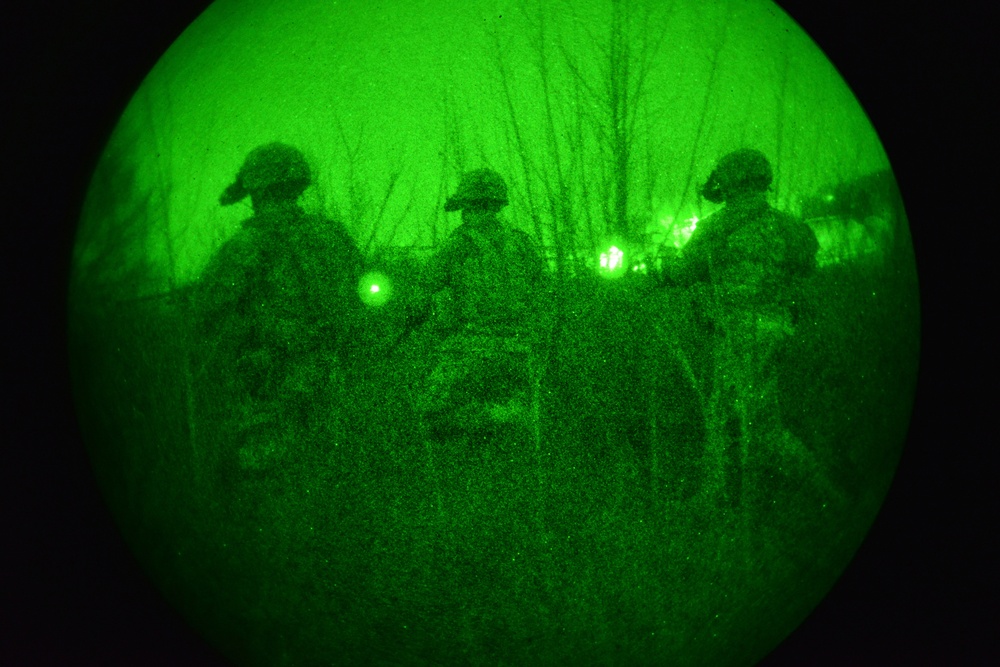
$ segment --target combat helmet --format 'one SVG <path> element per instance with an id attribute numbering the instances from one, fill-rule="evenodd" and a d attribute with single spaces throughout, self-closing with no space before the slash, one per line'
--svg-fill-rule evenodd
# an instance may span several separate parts
<path id="1" fill-rule="evenodd" d="M 484 168 L 466 172 L 462 177 L 456 192 L 446 201 L 444 210 L 450 212 L 464 209 L 472 205 L 492 205 L 499 209 L 508 204 L 507 187 L 502 177 L 492 169 Z"/>
<path id="2" fill-rule="evenodd" d="M 700 194 L 707 200 L 714 203 L 721 203 L 735 194 L 761 192 L 767 191 L 773 178 L 771 165 L 763 153 L 755 149 L 740 149 L 722 157 L 704 185 L 700 189 Z"/>
<path id="3" fill-rule="evenodd" d="M 237 203 L 249 195 L 261 193 L 280 186 L 284 195 L 290 198 L 297 198 L 311 182 L 310 170 L 304 156 L 298 149 L 282 143 L 274 142 L 256 148 L 249 153 L 238 173 L 235 182 L 228 186 L 220 198 L 220 204 L 227 205 Z"/>

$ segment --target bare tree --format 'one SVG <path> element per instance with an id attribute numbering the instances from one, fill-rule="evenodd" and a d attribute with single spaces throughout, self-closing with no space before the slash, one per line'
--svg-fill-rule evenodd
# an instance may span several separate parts
<path id="1" fill-rule="evenodd" d="M 704 95 L 695 135 L 690 152 L 690 161 L 686 172 L 685 183 L 681 193 L 681 197 L 675 210 L 679 212 L 683 210 L 689 198 L 697 198 L 693 185 L 696 163 L 701 143 L 707 130 L 711 124 L 712 116 L 710 112 L 715 79 L 719 70 L 719 59 L 726 46 L 730 16 L 729 10 L 727 11 L 720 27 L 721 37 L 718 47 L 711 53 L 709 67 L 709 76 L 704 89 Z"/>
<path id="2" fill-rule="evenodd" d="M 405 157 L 400 157 L 391 168 L 384 185 L 379 186 L 373 183 L 362 174 L 361 167 L 366 162 L 365 149 L 365 130 L 364 125 L 353 139 L 349 138 L 340 118 L 335 116 L 334 121 L 340 142 L 339 148 L 345 158 L 337 163 L 345 165 L 340 175 L 346 186 L 346 202 L 339 202 L 333 197 L 333 203 L 338 213 L 338 221 L 355 240 L 364 256 L 369 257 L 379 245 L 391 245 L 403 222 L 409 217 L 416 199 L 416 190 L 412 186 L 407 193 L 401 190 L 407 174 Z M 398 210 L 397 199 L 404 197 L 402 209 Z"/>
<path id="3" fill-rule="evenodd" d="M 499 40 L 495 41 L 498 80 L 509 145 L 520 172 L 519 191 L 540 242 L 553 247 L 557 276 L 571 273 L 581 251 L 589 258 L 609 235 L 634 246 L 640 243 L 658 175 L 657 161 L 652 158 L 652 120 L 645 103 L 647 80 L 668 31 L 653 30 L 650 10 L 636 19 L 628 0 L 611 0 L 611 17 L 606 36 L 591 35 L 584 51 L 568 48 L 561 35 L 550 30 L 544 7 L 520 8 L 533 30 L 527 37 L 533 56 L 532 66 L 538 83 L 539 116 L 532 126 L 527 110 L 517 106 L 510 76 Z M 541 126 L 541 142 L 531 136 L 527 127 Z M 558 86 L 568 75 L 569 86 Z M 564 11 L 574 12 L 568 4 Z"/>

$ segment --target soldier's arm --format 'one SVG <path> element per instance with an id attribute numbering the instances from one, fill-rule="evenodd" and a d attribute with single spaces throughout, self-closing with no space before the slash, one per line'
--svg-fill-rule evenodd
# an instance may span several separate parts
<path id="1" fill-rule="evenodd" d="M 525 257 L 525 265 L 528 270 L 528 279 L 535 287 L 544 288 L 546 282 L 548 277 L 548 268 L 538 246 L 528 234 L 520 230 L 514 229 L 512 233 Z"/>
<path id="2" fill-rule="evenodd" d="M 816 305 L 814 300 L 809 298 L 809 277 L 815 273 L 818 265 L 816 258 L 819 246 L 813 229 L 803 222 L 793 220 L 789 240 L 788 273 L 789 279 L 784 288 L 784 298 L 788 307 L 792 325 L 797 326 L 804 318 L 811 319 L 811 314 Z"/>
<path id="3" fill-rule="evenodd" d="M 708 256 L 711 234 L 704 226 L 699 226 L 694 232 L 679 254 L 673 261 L 668 270 L 664 272 L 667 282 L 678 287 L 688 287 L 699 282 L 707 282 L 709 278 L 708 263 Z"/>
<path id="4" fill-rule="evenodd" d="M 360 250 L 354 240 L 345 229 L 339 228 L 336 234 L 336 243 L 340 251 L 341 260 L 344 265 L 343 269 L 346 275 L 355 283 L 360 279 L 364 269 L 364 260 Z"/>
<path id="5" fill-rule="evenodd" d="M 351 237 L 336 222 L 321 219 L 300 239 L 297 260 L 302 271 L 301 276 L 304 286 L 301 296 L 301 308 L 294 322 L 288 322 L 289 326 L 298 329 L 297 335 L 309 349 L 326 348 L 338 345 L 343 338 L 343 333 L 352 326 L 360 301 L 357 290 L 361 269 L 360 253 Z"/>
<path id="6" fill-rule="evenodd" d="M 218 333 L 229 318 L 237 317 L 241 299 L 247 284 L 247 270 L 254 258 L 242 238 L 235 237 L 228 241 L 217 251 L 203 271 L 193 292 L 193 298 L 199 317 L 201 333 L 207 336 L 212 336 Z"/>
<path id="7" fill-rule="evenodd" d="M 357 291 L 359 282 L 364 270 L 364 262 L 361 253 L 352 237 L 344 229 L 337 229 L 332 236 L 333 248 L 327 248 L 324 254 L 327 263 L 326 272 L 329 277 L 326 288 L 330 291 L 330 298 L 338 302 L 339 307 L 350 307 L 361 304 Z"/>
<path id="8" fill-rule="evenodd" d="M 816 257 L 819 247 L 817 238 L 811 227 L 802 222 L 792 221 L 792 232 L 790 240 L 789 257 L 792 272 L 798 276 L 807 276 L 814 272 L 817 267 Z"/>
<path id="9" fill-rule="evenodd" d="M 459 263 L 467 240 L 460 232 L 455 231 L 443 245 L 428 261 L 420 275 L 419 284 L 421 290 L 431 295 L 451 286 L 453 268 Z M 468 253 L 467 248 L 464 252 Z"/>
<path id="10" fill-rule="evenodd" d="M 434 306 L 435 296 L 451 286 L 454 267 L 461 261 L 463 252 L 469 252 L 463 246 L 467 239 L 458 232 L 454 232 L 436 253 L 429 258 L 414 280 L 405 301 L 407 328 L 413 329 L 419 327 L 431 317 Z"/>

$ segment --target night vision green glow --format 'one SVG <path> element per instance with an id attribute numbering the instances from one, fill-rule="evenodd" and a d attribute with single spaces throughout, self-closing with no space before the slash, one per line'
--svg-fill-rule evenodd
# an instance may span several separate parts
<path id="1" fill-rule="evenodd" d="M 75 241 L 69 307 L 77 406 L 96 475 L 126 540 L 165 595 L 211 643 L 241 665 L 416 664 L 592 664 L 751 665 L 779 643 L 827 593 L 863 539 L 891 482 L 911 411 L 919 346 L 917 280 L 906 217 L 888 158 L 866 116 L 830 62 L 789 17 L 765 0 L 552 0 L 223 1 L 211 6 L 162 57 L 125 109 L 93 176 Z"/>

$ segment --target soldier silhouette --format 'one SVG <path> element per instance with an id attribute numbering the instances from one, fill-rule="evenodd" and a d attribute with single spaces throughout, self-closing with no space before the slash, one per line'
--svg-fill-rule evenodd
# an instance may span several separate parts
<path id="1" fill-rule="evenodd" d="M 812 453 L 782 423 L 775 367 L 788 337 L 794 334 L 798 310 L 803 300 L 802 281 L 816 269 L 817 238 L 809 227 L 768 204 L 766 195 L 773 177 L 770 163 L 760 151 L 745 148 L 723 156 L 699 192 L 707 201 L 724 204 L 724 208 L 699 223 L 670 272 L 674 283 L 690 289 L 703 319 L 710 360 L 702 394 L 706 397 L 709 468 L 724 471 L 722 475 L 709 472 L 708 487 L 729 506 L 738 506 L 747 492 L 747 471 L 754 470 L 756 480 L 774 470 L 809 469 L 819 482 L 820 476 Z"/>
<path id="2" fill-rule="evenodd" d="M 350 357 L 351 327 L 360 306 L 356 290 L 362 259 L 351 237 L 337 224 L 319 216 L 306 214 L 296 201 L 312 181 L 309 167 L 301 151 L 280 142 L 254 148 L 219 201 L 224 207 L 250 198 L 254 213 L 214 255 L 200 278 L 198 291 L 199 334 L 210 352 L 206 363 L 225 404 L 220 411 L 221 428 L 236 441 L 238 465 L 243 469 L 266 469 L 269 463 L 287 458 L 324 431 L 329 435 L 338 386 Z"/>
<path id="3" fill-rule="evenodd" d="M 538 437 L 536 346 L 539 299 L 545 272 L 544 263 L 527 233 L 507 227 L 497 216 L 508 203 L 507 188 L 501 176 L 488 168 L 465 172 L 454 195 L 446 201 L 445 211 L 461 211 L 462 221 L 426 266 L 422 280 L 423 301 L 417 310 L 425 315 L 433 309 L 432 325 L 436 334 L 435 363 L 415 401 L 430 457 L 438 453 L 436 465 L 461 466 L 463 461 L 491 458 L 497 464 L 523 458 Z"/>

